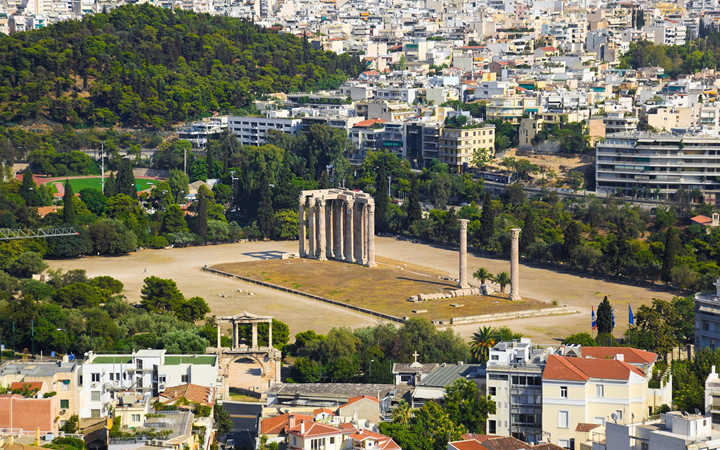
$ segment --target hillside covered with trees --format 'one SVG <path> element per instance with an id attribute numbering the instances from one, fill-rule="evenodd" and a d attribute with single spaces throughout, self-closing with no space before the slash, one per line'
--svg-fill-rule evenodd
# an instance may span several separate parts
<path id="1" fill-rule="evenodd" d="M 89 16 L 80 21 L 65 21 L 42 29 L 0 37 L 0 125 L 45 119 L 74 126 L 88 125 L 163 128 L 174 122 L 185 121 L 214 112 L 227 112 L 248 107 L 254 98 L 273 92 L 288 92 L 336 87 L 349 76 L 356 76 L 363 66 L 357 57 L 314 50 L 307 40 L 270 30 L 239 19 L 137 5 L 118 8 L 109 13 Z"/>

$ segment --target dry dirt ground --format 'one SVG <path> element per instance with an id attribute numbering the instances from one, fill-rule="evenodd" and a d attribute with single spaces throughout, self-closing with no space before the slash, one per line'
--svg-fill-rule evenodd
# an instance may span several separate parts
<path id="1" fill-rule="evenodd" d="M 551 307 L 551 303 L 529 299 L 512 303 L 506 296 L 469 296 L 415 303 L 406 300 L 410 295 L 440 293 L 456 289 L 456 282 L 447 280 L 447 273 L 379 256 L 376 267 L 372 268 L 335 261 L 321 261 L 306 259 L 280 259 L 222 264 L 213 267 L 224 272 L 237 274 L 256 280 L 264 281 L 398 317 L 422 316 L 432 320 L 448 320 L 454 317 L 510 312 Z"/>
<path id="2" fill-rule="evenodd" d="M 310 329 L 323 333 L 336 326 L 362 327 L 378 323 L 379 319 L 358 312 L 201 271 L 203 265 L 270 259 L 276 258 L 281 252 L 297 252 L 297 242 L 256 242 L 176 249 L 145 250 L 121 257 L 93 257 L 71 260 L 50 261 L 51 268 L 85 269 L 90 276 L 109 275 L 116 277 L 125 284 L 125 294 L 130 301 L 138 301 L 144 277 L 152 275 L 174 279 L 186 296 L 201 296 L 206 299 L 214 314 L 226 315 L 245 311 L 271 315 L 289 324 L 292 333 Z M 521 266 L 521 293 L 529 298 L 575 306 L 581 312 L 574 315 L 532 318 L 501 322 L 492 322 L 492 326 L 506 325 L 540 343 L 556 343 L 558 339 L 575 332 L 590 331 L 590 306 L 598 304 L 604 295 L 608 295 L 615 308 L 616 324 L 616 335 L 621 335 L 627 327 L 627 305 L 631 304 L 635 312 L 641 304 L 650 302 L 654 298 L 671 299 L 671 293 L 555 272 L 550 270 Z M 457 277 L 457 251 L 378 236 L 375 243 L 378 256 L 424 266 Z M 469 253 L 468 266 L 471 273 L 479 267 L 484 267 L 491 272 L 509 271 L 508 261 L 475 257 Z M 454 327 L 462 336 L 469 336 L 478 328 L 477 324 Z"/>

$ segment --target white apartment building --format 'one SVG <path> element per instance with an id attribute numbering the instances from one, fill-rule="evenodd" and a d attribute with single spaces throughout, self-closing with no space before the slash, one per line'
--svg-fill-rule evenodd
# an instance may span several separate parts
<path id="1" fill-rule="evenodd" d="M 152 350 L 148 349 L 126 354 L 97 355 L 89 351 L 79 371 L 79 418 L 107 416 L 117 392 L 131 390 L 150 396 L 156 396 L 168 387 L 191 383 L 214 388 L 218 380 L 218 364 L 216 355 L 167 355 L 165 350 Z"/>
<path id="2" fill-rule="evenodd" d="M 547 353 L 543 350 L 533 350 L 531 340 L 523 337 L 520 341 L 500 342 L 490 349 L 486 370 L 486 394 L 496 402 L 496 413 L 488 415 L 486 427 L 487 433 L 503 436 L 511 436 L 527 442 L 540 442 L 542 438 L 542 383 L 541 379 Z"/>
<path id="3" fill-rule="evenodd" d="M 390 101 L 400 101 L 411 105 L 415 101 L 417 94 L 417 88 L 397 87 L 382 87 L 375 90 L 375 98 Z"/>
<path id="4" fill-rule="evenodd" d="M 297 118 L 276 117 L 229 116 L 228 125 L 231 132 L 235 134 L 242 145 L 263 145 L 266 141 L 266 133 L 270 130 L 275 130 L 291 134 L 297 133 L 300 129 L 301 119 Z"/>
<path id="5" fill-rule="evenodd" d="M 606 136 L 605 140 L 596 144 L 596 188 L 598 192 L 611 193 L 620 192 L 626 195 L 657 198 L 672 198 L 680 188 L 689 192 L 697 189 L 703 193 L 706 202 L 714 204 L 720 189 L 720 137 L 704 135 L 689 135 L 681 136 L 666 134 L 634 133 L 621 133 Z"/>
<path id="6" fill-rule="evenodd" d="M 720 432 L 713 431 L 710 418 L 696 414 L 690 414 L 674 411 L 662 415 L 661 419 L 644 422 L 638 422 L 627 424 L 607 422 L 605 426 L 604 440 L 601 435 L 596 437 L 597 441 L 592 443 L 592 450 L 634 450 L 638 449 L 657 450 L 713 450 L 720 449 Z"/>

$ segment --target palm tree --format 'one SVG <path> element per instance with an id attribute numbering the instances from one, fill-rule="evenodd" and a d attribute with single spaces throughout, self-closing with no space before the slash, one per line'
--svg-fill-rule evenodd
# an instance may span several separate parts
<path id="1" fill-rule="evenodd" d="M 474 272 L 473 277 L 480 280 L 483 285 L 484 285 L 487 279 L 492 279 L 492 274 L 484 268 L 481 267 Z"/>
<path id="2" fill-rule="evenodd" d="M 471 354 L 478 362 L 483 363 L 487 362 L 489 355 L 489 349 L 494 346 L 495 342 L 494 336 L 495 334 L 493 329 L 488 326 L 478 327 L 478 330 L 473 334 L 471 342 Z"/>
<path id="3" fill-rule="evenodd" d="M 412 410 L 409 404 L 404 400 L 400 400 L 396 406 L 392 411 L 392 422 L 403 425 L 407 425 L 409 422 L 412 415 Z"/>
<path id="4" fill-rule="evenodd" d="M 507 286 L 511 281 L 509 276 L 507 272 L 501 272 L 494 277 L 494 281 L 499 284 L 501 289 L 501 293 L 504 294 L 505 292 L 505 286 Z"/>

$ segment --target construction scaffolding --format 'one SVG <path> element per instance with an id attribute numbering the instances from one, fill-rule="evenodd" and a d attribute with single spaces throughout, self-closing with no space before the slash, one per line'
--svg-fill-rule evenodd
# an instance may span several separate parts
<path id="1" fill-rule="evenodd" d="M 67 226 L 63 227 L 51 227 L 35 229 L 20 229 L 0 228 L 0 240 L 28 239 L 37 238 L 43 238 L 78 235 L 79 233 L 72 227 Z"/>

